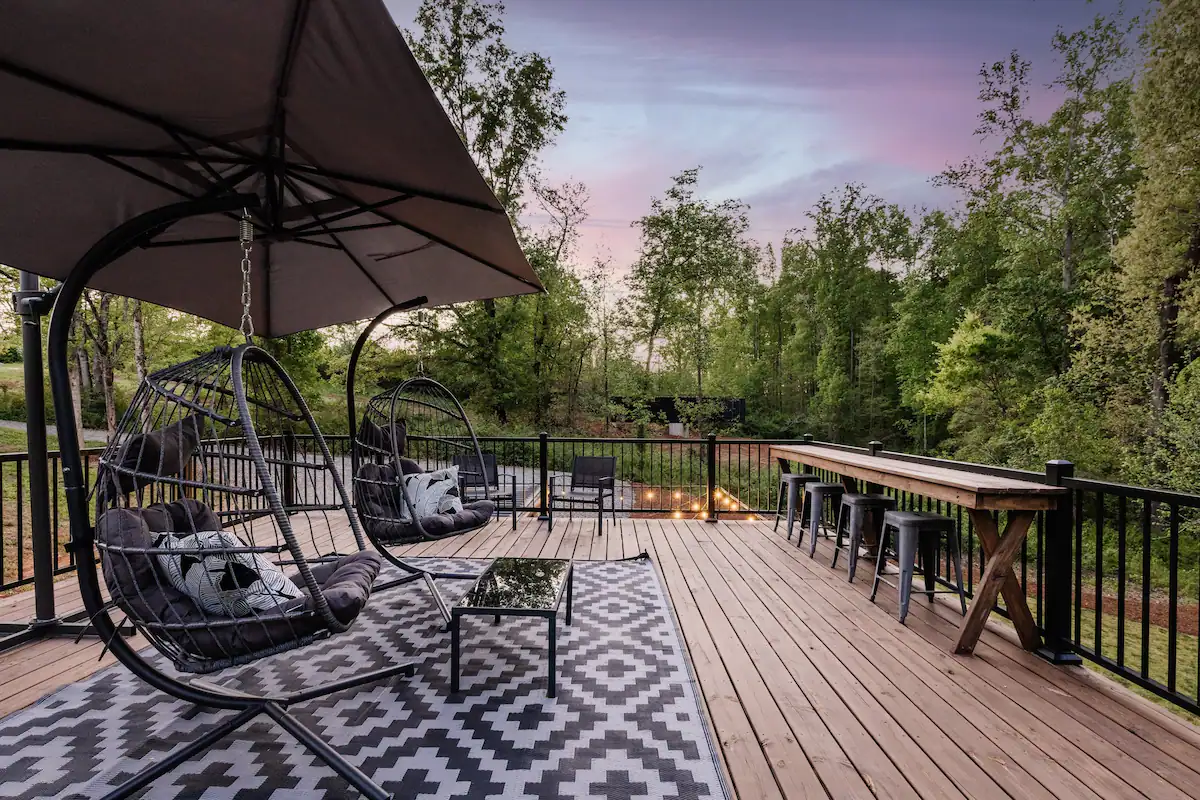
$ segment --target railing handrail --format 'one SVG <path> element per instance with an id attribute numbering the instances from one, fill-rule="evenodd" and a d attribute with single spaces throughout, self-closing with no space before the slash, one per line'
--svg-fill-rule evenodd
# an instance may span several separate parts
<path id="1" fill-rule="evenodd" d="M 1066 478 L 1063 483 L 1065 487 L 1159 502 L 1200 508 L 1200 494 L 1196 494 L 1165 489 L 1161 489 L 1083 478 Z"/>
<path id="2" fill-rule="evenodd" d="M 0 463 L 6 463 L 18 461 L 28 461 L 29 457 L 28 452 L 24 451 L 14 452 L 0 453 Z M 89 447 L 81 448 L 79 452 L 84 455 L 96 455 L 100 454 L 105 450 L 105 446 L 95 446 Z M 61 450 L 52 450 L 47 453 L 48 458 L 61 458 Z"/>

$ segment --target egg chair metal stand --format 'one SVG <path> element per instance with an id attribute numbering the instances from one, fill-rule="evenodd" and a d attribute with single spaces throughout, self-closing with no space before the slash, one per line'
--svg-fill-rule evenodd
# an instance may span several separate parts
<path id="1" fill-rule="evenodd" d="M 346 396 L 351 454 L 351 467 L 360 520 L 364 512 L 361 506 L 362 492 L 395 486 L 407 505 L 410 515 L 413 511 L 411 500 L 403 490 L 403 475 L 393 475 L 386 482 L 368 477 L 360 478 L 360 470 L 369 462 L 390 462 L 398 472 L 403 455 L 399 438 L 389 435 L 385 439 L 364 443 L 357 413 L 356 382 L 358 364 L 364 347 L 376 329 L 392 315 L 424 305 L 428 298 L 418 297 L 386 309 L 369 322 L 354 344 L 347 364 Z M 450 608 L 438 587 L 436 580 L 473 580 L 479 577 L 480 572 L 463 572 L 427 570 L 396 554 L 378 533 L 377 520 L 370 519 L 363 525 L 367 537 L 385 559 L 405 574 L 399 578 L 377 587 L 378 590 L 416 581 L 424 582 L 447 625 L 451 622 Z M 475 435 L 460 404 L 454 398 L 455 414 L 463 421 L 470 440 L 470 445 L 460 442 L 454 446 L 455 452 L 465 452 L 482 461 L 482 455 Z M 391 431 L 399 409 L 391 402 L 399 396 L 393 392 L 387 401 L 372 397 L 371 405 L 376 408 L 376 417 Z M 435 449 L 446 447 L 445 441 L 438 445 L 435 437 L 413 438 Z M 387 413 L 381 416 L 377 402 L 387 402 Z M 400 510 L 398 506 L 393 508 L 393 517 L 400 518 Z M 419 522 L 414 513 L 411 518 L 420 531 Z M 364 423 L 372 415 L 369 410 L 364 417 Z"/>
<path id="2" fill-rule="evenodd" d="M 322 576 L 351 558 L 367 573 L 378 571 L 379 557 L 365 549 L 365 540 L 328 449 L 295 385 L 270 355 L 249 343 L 222 349 L 144 380 L 98 470 L 95 501 L 99 519 L 92 525 L 69 377 L 69 331 L 73 315 L 90 281 L 107 265 L 186 217 L 258 208 L 256 195 L 214 194 L 141 213 L 104 235 L 73 268 L 58 292 L 49 328 L 48 365 L 61 446 L 63 478 L 79 587 L 91 623 L 117 659 L 137 677 L 163 692 L 199 707 L 236 712 L 200 737 L 129 778 L 105 796 L 128 797 L 263 714 L 271 718 L 366 797 L 387 799 L 388 793 L 287 710 L 295 704 L 414 671 L 413 663 L 400 663 L 292 693 L 253 694 L 200 679 L 182 680 L 139 652 L 119 634 L 113 612 L 120 609 L 143 635 L 182 672 L 206 673 L 298 647 L 347 629 L 354 615 L 339 614 L 322 592 Z M 177 597 L 156 577 L 164 597 L 147 597 L 151 585 L 139 582 L 154 565 L 151 559 L 176 555 L 205 558 L 204 545 L 167 546 L 165 534 L 148 548 L 116 535 L 145 525 L 151 511 L 161 516 L 182 515 L 198 530 L 200 517 L 244 534 L 249 542 L 241 547 L 217 546 L 213 556 L 271 556 L 298 569 L 296 584 L 306 596 L 239 620 L 201 610 L 184 619 L 173 617 Z M 284 505 L 275 479 L 281 468 L 298 469 L 332 481 L 337 502 L 317 507 L 304 501 Z M 345 514 L 358 553 L 343 557 L 333 548 L 314 559 L 301 546 L 301 526 L 309 523 L 312 541 L 333 528 L 311 522 L 310 507 L 319 515 Z M 321 454 L 310 462 L 294 463 L 277 446 L 292 425 L 312 432 Z M 113 601 L 105 601 L 93 553 L 98 551 Z M 275 631 L 252 642 L 243 624 Z M 274 541 L 259 539 L 261 530 L 273 531 Z M 269 387 L 257 395 L 247 389 L 251 385 Z M 240 479 L 229 470 L 244 469 Z"/>

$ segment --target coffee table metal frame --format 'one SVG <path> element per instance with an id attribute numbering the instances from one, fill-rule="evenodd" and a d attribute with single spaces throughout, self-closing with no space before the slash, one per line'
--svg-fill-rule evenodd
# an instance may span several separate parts
<path id="1" fill-rule="evenodd" d="M 556 697 L 557 615 L 565 594 L 566 599 L 565 624 L 571 625 L 572 610 L 574 561 L 566 559 L 515 559 L 525 561 L 543 560 L 552 561 L 568 560 L 566 577 L 552 605 L 546 608 L 529 608 L 454 606 L 450 608 L 451 656 L 451 694 L 460 691 L 460 621 L 463 616 L 493 616 L 497 625 L 502 616 L 542 617 L 548 620 L 548 698 Z M 491 565 L 477 579 L 468 592 L 468 596 L 492 569 Z"/>

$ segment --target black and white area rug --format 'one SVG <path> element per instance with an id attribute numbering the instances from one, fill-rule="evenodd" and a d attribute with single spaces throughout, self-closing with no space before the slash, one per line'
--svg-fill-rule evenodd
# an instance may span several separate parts
<path id="1" fill-rule="evenodd" d="M 652 563 L 638 562 L 581 562 L 576 565 L 573 625 L 567 627 L 560 614 L 558 698 L 546 698 L 546 620 L 470 617 L 463 621 L 462 692 L 449 695 L 449 636 L 421 583 L 376 594 L 351 632 L 220 675 L 220 682 L 257 691 L 294 691 L 407 659 L 420 659 L 416 674 L 294 706 L 292 711 L 398 798 L 658 798 L 674 800 L 727 797 L 677 629 Z M 174 748 L 197 737 L 230 712 L 201 711 L 148 687 L 119 665 L 55 693 L 34 706 L 0 720 L 0 798 L 95 798 Z M 228 800 L 355 797 L 353 789 L 265 716 L 153 784 L 141 797 Z M 438 569 L 480 571 L 483 561 L 421 560 Z M 442 581 L 448 600 L 466 591 L 470 581 Z"/>

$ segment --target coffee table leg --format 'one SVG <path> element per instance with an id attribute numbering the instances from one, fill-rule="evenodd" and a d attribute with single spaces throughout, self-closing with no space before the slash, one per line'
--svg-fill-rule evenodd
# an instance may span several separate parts
<path id="1" fill-rule="evenodd" d="M 460 647 L 460 616 L 456 614 L 452 618 L 450 623 L 451 633 L 451 680 L 450 689 L 451 693 L 457 693 L 459 689 Z"/>
<path id="2" fill-rule="evenodd" d="M 556 616 L 551 616 L 548 618 L 549 626 L 548 630 L 549 648 L 548 696 L 553 699 L 556 695 Z"/>
<path id="3" fill-rule="evenodd" d="M 572 615 L 573 581 L 573 565 L 568 572 L 566 591 L 566 624 L 570 626 Z"/>

